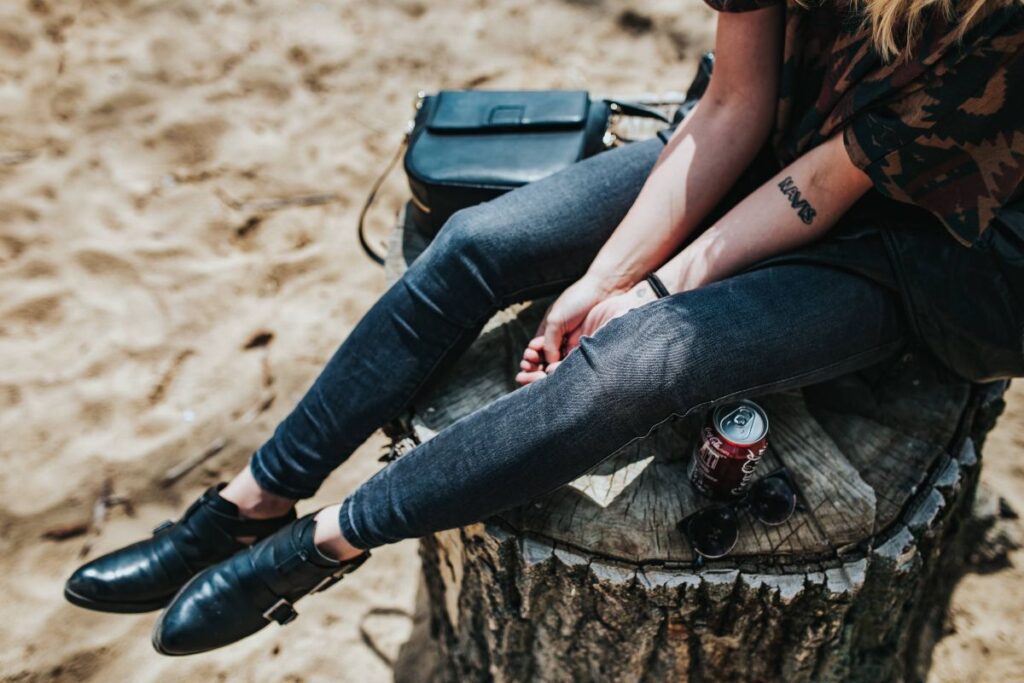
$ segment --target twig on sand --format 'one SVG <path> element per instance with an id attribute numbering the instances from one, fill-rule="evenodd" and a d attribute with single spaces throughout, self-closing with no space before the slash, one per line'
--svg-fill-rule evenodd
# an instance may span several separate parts
<path id="1" fill-rule="evenodd" d="M 249 211 L 268 212 L 290 207 L 302 207 L 324 205 L 338 200 L 338 195 L 334 193 L 318 193 L 288 197 L 240 201 L 230 196 L 223 190 L 218 187 L 215 191 L 217 197 L 230 208 L 239 211 Z"/>
<path id="2" fill-rule="evenodd" d="M 63 541 L 85 535 L 91 536 L 85 541 L 78 555 L 84 557 L 91 551 L 94 539 L 100 535 L 111 509 L 122 506 L 128 516 L 134 516 L 135 510 L 132 500 L 126 496 L 115 494 L 113 480 L 110 476 L 103 481 L 100 492 L 92 508 L 91 517 L 87 520 L 59 524 L 44 530 L 41 534 L 42 538 L 53 541 Z M 168 488 L 199 466 L 220 453 L 236 440 L 231 436 L 221 436 L 213 440 L 206 449 L 180 462 L 168 469 L 160 482 L 161 488 Z M 276 397 L 275 393 L 268 393 L 239 420 L 241 425 L 248 425 L 272 405 Z M 269 372 L 265 366 L 264 373 Z"/>
<path id="3" fill-rule="evenodd" d="M 73 523 L 65 524 L 49 528 L 42 533 L 41 537 L 47 540 L 60 541 L 66 540 L 86 534 L 90 528 L 90 521 L 82 521 Z"/>
<path id="4" fill-rule="evenodd" d="M 207 448 L 200 452 L 187 458 L 168 469 L 159 484 L 163 488 L 167 488 L 173 485 L 196 468 L 223 451 L 236 440 L 234 436 L 219 436 L 210 443 Z M 269 393 L 262 398 L 260 402 L 248 410 L 239 420 L 238 425 L 244 426 L 252 422 L 272 405 L 276 397 L 275 393 Z M 267 385 L 266 376 L 269 371 L 265 364 L 263 370 L 265 376 L 263 384 Z M 240 427 L 236 426 L 232 432 L 237 435 Z"/>
<path id="5" fill-rule="evenodd" d="M 121 505 L 129 516 L 134 516 L 134 506 L 130 499 L 124 496 L 114 495 L 113 478 L 107 477 L 104 481 L 99 495 L 93 506 L 91 519 L 87 527 L 91 537 L 83 545 L 79 552 L 79 557 L 84 557 L 91 551 L 94 539 L 100 535 L 103 527 L 109 516 L 110 510 Z"/>
<path id="6" fill-rule="evenodd" d="M 95 537 L 99 535 L 111 509 L 115 507 L 122 507 L 129 516 L 134 516 L 134 506 L 131 500 L 127 497 L 114 494 L 112 479 L 108 477 L 103 482 L 100 493 L 93 506 L 90 519 L 81 521 L 61 524 L 42 531 L 41 537 L 47 540 L 62 541 L 89 534 Z M 89 553 L 93 540 L 87 540 L 80 551 L 81 557 Z"/>
<path id="7" fill-rule="evenodd" d="M 413 616 L 408 611 L 401 608 L 393 607 L 373 607 L 366 612 L 360 620 L 359 627 L 359 631 L 362 642 L 387 666 L 393 669 L 395 664 L 395 660 L 388 656 L 375 642 L 365 626 L 366 621 L 373 616 L 400 616 L 412 620 Z"/>
<path id="8" fill-rule="evenodd" d="M 169 469 L 160 482 L 162 488 L 166 488 L 172 485 L 194 469 L 226 448 L 230 444 L 230 439 L 223 437 L 218 437 L 204 450 L 178 463 Z"/>

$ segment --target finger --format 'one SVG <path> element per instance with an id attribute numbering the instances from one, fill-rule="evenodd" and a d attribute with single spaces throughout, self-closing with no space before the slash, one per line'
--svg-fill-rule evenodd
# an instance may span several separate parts
<path id="1" fill-rule="evenodd" d="M 516 375 L 516 382 L 521 385 L 525 385 L 546 377 L 545 371 L 530 372 L 521 372 Z"/>
<path id="2" fill-rule="evenodd" d="M 544 339 L 544 335 L 539 335 L 530 340 L 527 346 L 527 348 L 531 349 L 538 352 L 543 350 Z"/>
<path id="3" fill-rule="evenodd" d="M 545 368 L 544 372 L 549 375 L 555 371 L 562 361 L 557 361 L 550 364 Z"/>
<path id="4" fill-rule="evenodd" d="M 522 371 L 528 372 L 532 372 L 543 369 L 541 363 L 532 363 L 528 361 L 525 360 L 521 361 L 519 366 Z"/>
<path id="5" fill-rule="evenodd" d="M 561 359 L 561 348 L 564 338 L 563 326 L 560 324 L 549 325 L 544 336 L 543 347 L 545 358 L 548 363 L 556 362 Z"/>
<path id="6" fill-rule="evenodd" d="M 523 356 L 523 360 L 531 363 L 538 364 L 542 362 L 542 358 L 539 352 L 541 350 L 528 347 L 524 351 Z"/>

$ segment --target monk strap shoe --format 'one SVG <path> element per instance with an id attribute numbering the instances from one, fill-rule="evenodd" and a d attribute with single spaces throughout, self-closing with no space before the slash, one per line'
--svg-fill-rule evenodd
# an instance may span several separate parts
<path id="1" fill-rule="evenodd" d="M 203 652 L 228 645 L 256 632 L 273 622 L 283 626 L 298 617 L 294 604 L 308 594 L 325 590 L 362 565 L 370 556 L 369 550 L 347 561 L 337 561 L 323 555 L 314 544 L 315 518 L 310 514 L 295 521 L 259 543 L 198 574 L 186 584 L 157 620 L 152 637 L 154 649 L 165 655 L 185 655 Z"/>
<path id="2" fill-rule="evenodd" d="M 267 621 L 273 621 L 281 625 L 289 623 L 297 617 L 298 613 L 287 599 L 282 598 L 262 614 Z M 309 591 L 310 594 L 322 592 L 342 579 L 344 575 L 351 572 L 367 558 L 369 554 L 365 554 L 357 558 L 358 563 L 345 563 L 340 570 L 331 575 L 324 578 L 319 584 Z"/>
<path id="3" fill-rule="evenodd" d="M 254 537 L 261 540 L 296 519 L 294 511 L 277 518 L 265 520 L 252 520 L 241 517 L 236 506 L 219 495 L 224 483 L 208 490 L 192 504 L 178 521 L 166 521 L 155 528 L 151 538 L 135 543 L 92 560 L 75 571 L 65 584 L 65 598 L 75 605 L 99 611 L 129 613 L 157 610 L 167 605 L 180 588 L 201 570 L 220 562 L 246 547 L 237 538 Z"/>

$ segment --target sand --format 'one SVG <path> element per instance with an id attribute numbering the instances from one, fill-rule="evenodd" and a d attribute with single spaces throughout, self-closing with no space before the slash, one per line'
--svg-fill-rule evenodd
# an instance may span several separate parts
<path id="1" fill-rule="evenodd" d="M 357 211 L 374 177 L 399 140 L 416 91 L 448 87 L 580 87 L 620 94 L 684 89 L 701 49 L 710 45 L 714 15 L 699 2 L 396 0 L 381 2 L 86 0 L 24 0 L 0 5 L 0 674 L 9 681 L 388 680 L 392 672 L 358 635 L 361 622 L 391 658 L 411 631 L 409 618 L 370 610 L 412 610 L 418 568 L 415 542 L 380 549 L 372 565 L 301 608 L 301 619 L 284 629 L 274 627 L 229 649 L 186 659 L 160 658 L 148 644 L 153 616 L 104 616 L 68 606 L 61 597 L 62 580 L 83 560 L 146 535 L 210 484 L 235 472 L 300 396 L 328 356 L 384 287 L 383 273 L 360 254 L 353 231 Z M 955 631 L 939 647 L 932 681 L 1001 680 L 1024 675 L 1024 635 L 1014 626 L 1024 595 L 1024 574 L 1012 568 L 966 580 L 955 597 Z M 986 479 L 1021 510 L 1024 472 L 1014 459 L 1024 436 L 1024 395 L 1017 393 L 987 453 Z M 383 441 L 378 435 L 353 456 L 304 509 L 336 501 L 376 470 Z M 386 189 L 372 228 L 382 235 L 402 196 L 402 177 L 396 173 Z M 207 453 L 206 461 L 172 484 L 163 480 L 178 464 Z"/>

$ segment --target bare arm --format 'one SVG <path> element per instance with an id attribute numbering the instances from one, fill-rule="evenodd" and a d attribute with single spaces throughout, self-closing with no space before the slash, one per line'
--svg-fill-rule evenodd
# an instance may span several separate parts
<path id="1" fill-rule="evenodd" d="M 586 275 L 600 284 L 608 293 L 630 288 L 672 255 L 748 166 L 770 133 L 774 119 L 781 51 L 781 8 L 777 6 L 762 11 L 719 15 L 714 73 L 705 95 L 669 141 L 631 209 L 598 254 Z"/>
<path id="2" fill-rule="evenodd" d="M 871 186 L 871 179 L 853 164 L 845 150 L 841 133 L 806 153 L 743 200 L 678 254 L 656 271 L 671 293 L 690 290 L 727 277 L 760 260 L 810 242 L 826 233 L 838 220 Z M 583 320 L 567 337 L 564 352 L 568 353 L 577 345 L 581 336 L 592 335 L 610 320 L 654 299 L 655 295 L 645 281 L 641 281 L 628 291 L 610 296 L 592 307 Z M 554 371 L 561 361 L 550 362 L 545 369 L 540 362 L 541 341 L 539 337 L 532 341 L 526 351 L 518 379 L 522 383 L 532 382 Z"/>
<path id="3" fill-rule="evenodd" d="M 757 261 L 794 248 L 820 237 L 871 187 L 871 179 L 851 163 L 840 133 L 806 153 L 742 201 L 677 255 L 657 270 L 670 292 L 686 291 L 726 277 Z"/>
<path id="4" fill-rule="evenodd" d="M 609 296 L 628 290 L 652 270 L 663 264 L 680 246 L 747 167 L 767 138 L 773 122 L 781 55 L 782 9 L 778 5 L 766 9 L 738 14 L 719 14 L 714 74 L 705 95 L 674 133 L 629 212 L 597 255 L 586 275 L 571 287 L 551 306 L 538 330 L 547 362 L 560 361 L 567 336 L 577 329 L 593 306 Z M 529 348 L 523 358 L 529 360 L 538 355 Z M 531 347 L 541 347 L 541 342 L 531 342 Z"/>

